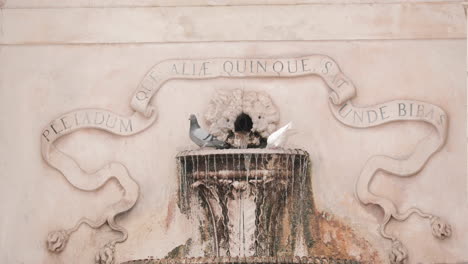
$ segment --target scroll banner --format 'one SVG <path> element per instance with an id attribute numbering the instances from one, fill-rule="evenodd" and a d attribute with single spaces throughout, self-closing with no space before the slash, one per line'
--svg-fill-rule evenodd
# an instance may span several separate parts
<path id="1" fill-rule="evenodd" d="M 97 220 L 92 220 L 83 218 L 72 228 L 66 231 L 67 237 L 79 227 L 83 222 L 93 228 L 98 228 L 106 223 L 114 230 L 122 233 L 122 237 L 110 242 L 109 247 L 113 247 L 115 243 L 125 241 L 127 237 L 127 231 L 122 227 L 116 224 L 115 217 L 119 214 L 131 209 L 137 201 L 139 193 L 139 186 L 132 178 L 127 169 L 123 164 L 116 162 L 112 162 L 95 172 L 90 173 L 83 170 L 75 160 L 55 147 L 53 143 L 61 137 L 81 129 L 90 128 L 99 129 L 116 135 L 123 136 L 133 135 L 145 129 L 152 124 L 156 116 L 144 117 L 136 111 L 131 117 L 124 117 L 103 109 L 84 109 L 70 112 L 63 115 L 50 122 L 42 132 L 41 143 L 41 148 L 42 156 L 49 165 L 62 173 L 71 185 L 78 189 L 85 191 L 94 191 L 105 185 L 109 180 L 113 179 L 117 180 L 124 190 L 123 196 L 118 202 L 107 207 Z"/>
<path id="2" fill-rule="evenodd" d="M 131 136 L 143 131 L 154 123 L 156 116 L 155 108 L 150 104 L 151 100 L 165 83 L 170 80 L 181 79 L 248 78 L 260 78 L 267 77 L 286 78 L 317 75 L 323 79 L 330 89 L 330 109 L 336 119 L 347 126 L 357 128 L 365 128 L 377 126 L 396 121 L 423 121 L 435 127 L 435 132 L 419 142 L 413 153 L 405 159 L 396 159 L 385 156 L 373 156 L 366 163 L 356 183 L 355 193 L 362 203 L 379 205 L 385 212 L 384 225 L 393 217 L 397 219 L 404 217 L 400 214 L 391 200 L 375 195 L 369 191 L 369 185 L 376 173 L 382 171 L 401 177 L 410 176 L 420 171 L 432 155 L 442 147 L 446 139 L 447 127 L 447 117 L 442 109 L 429 103 L 406 100 L 396 100 L 369 107 L 354 106 L 351 100 L 356 96 L 356 90 L 350 79 L 342 73 L 336 62 L 329 57 L 322 55 L 311 55 L 306 57 L 273 59 L 221 58 L 201 60 L 171 60 L 163 61 L 153 67 L 145 76 L 136 90 L 131 101 L 131 106 L 135 112 L 131 117 L 123 117 L 106 110 L 94 109 L 87 109 L 70 112 L 52 121 L 42 132 L 42 154 L 47 163 L 62 173 L 72 185 L 81 190 L 89 191 L 98 189 L 112 178 L 117 179 L 125 191 L 122 200 L 108 207 L 99 220 L 84 222 L 97 226 L 107 223 L 115 230 L 123 232 L 124 236 L 119 242 L 126 240 L 126 231 L 115 224 L 114 218 L 118 214 L 130 210 L 137 201 L 139 189 L 137 184 L 130 176 L 125 166 L 119 163 L 112 163 L 93 173 L 84 172 L 73 159 L 53 146 L 55 140 L 65 135 L 84 128 L 95 128 L 120 136 Z"/>

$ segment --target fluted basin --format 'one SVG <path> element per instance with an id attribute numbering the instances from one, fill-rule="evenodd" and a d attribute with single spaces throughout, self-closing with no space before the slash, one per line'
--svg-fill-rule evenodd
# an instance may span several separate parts
<path id="1" fill-rule="evenodd" d="M 211 257 L 188 258 L 172 259 L 168 258 L 162 259 L 145 259 L 129 261 L 122 264 L 360 264 L 360 262 L 353 260 L 341 259 L 337 259 L 325 257 L 301 257 L 295 256 L 297 257 L 248 257 L 242 258 L 232 257 L 210 258 Z"/>
<path id="2" fill-rule="evenodd" d="M 306 170 L 309 160 L 308 153 L 299 149 L 238 149 L 208 150 L 195 150 L 180 152 L 177 157 L 180 167 L 180 174 L 188 179 L 205 179 L 209 178 L 218 179 L 241 180 L 261 180 L 264 178 L 280 178 L 284 179 L 291 178 L 301 173 L 301 170 Z"/>
<path id="3" fill-rule="evenodd" d="M 210 248 L 204 253 L 208 256 L 218 257 L 225 256 L 236 256 L 240 257 L 292 255 L 296 249 L 296 240 L 302 241 L 304 245 L 299 245 L 306 249 L 313 246 L 314 240 L 313 233 L 314 225 L 307 216 L 315 211 L 310 185 L 309 168 L 309 156 L 307 152 L 297 149 L 246 149 L 206 150 L 202 149 L 180 152 L 177 157 L 180 179 L 179 205 L 182 212 L 191 215 L 191 210 L 203 211 L 202 217 L 199 221 L 203 239 L 201 243 L 206 244 L 205 248 Z"/>

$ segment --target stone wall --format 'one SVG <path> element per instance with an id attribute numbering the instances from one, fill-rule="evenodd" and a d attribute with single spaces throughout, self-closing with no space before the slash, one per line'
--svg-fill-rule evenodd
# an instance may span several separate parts
<path id="1" fill-rule="evenodd" d="M 73 227 L 81 217 L 97 219 L 108 205 L 120 200 L 123 192 L 116 180 L 95 191 L 84 192 L 73 187 L 60 172 L 49 166 L 41 155 L 41 134 L 50 121 L 69 111 L 86 108 L 104 108 L 127 117 L 133 113 L 130 103 L 134 92 L 150 69 L 159 62 L 172 59 L 190 60 L 212 58 L 291 58 L 322 54 L 330 56 L 356 87 L 355 105 L 374 105 L 397 99 L 424 101 L 440 106 L 448 116 L 448 131 L 445 144 L 416 176 L 402 178 L 380 171 L 370 187 L 372 192 L 391 199 L 402 211 L 413 206 L 442 217 L 452 225 L 452 236 L 444 241 L 432 237 L 430 222 L 414 216 L 401 223 L 392 220 L 387 229 L 404 243 L 410 257 L 409 263 L 459 263 L 468 260 L 467 146 L 466 41 L 466 18 L 461 1 L 337 0 L 330 1 L 318 0 L 292 1 L 280 0 L 222 0 L 170 1 L 158 0 L 70 1 L 2 0 L 0 6 L 0 180 L 0 263 L 93 263 L 96 252 L 117 235 L 106 225 L 98 230 L 83 226 L 71 236 L 63 252 L 56 254 L 48 251 L 46 241 L 50 231 Z M 84 171 L 94 172 L 114 160 L 124 164 L 139 187 L 139 196 L 134 208 L 116 217 L 117 222 L 128 230 L 128 239 L 115 247 L 116 262 L 149 257 L 161 258 L 193 236 L 192 224 L 177 206 L 178 183 L 176 156 L 179 151 L 196 148 L 188 136 L 190 113 L 199 116 L 201 125 L 206 126 L 205 114 L 218 89 L 241 89 L 267 92 L 280 112 L 280 125 L 293 121 L 298 133 L 289 140 L 289 147 L 307 150 L 312 161 L 312 186 L 316 208 L 328 219 L 333 219 L 349 228 L 378 253 L 378 259 L 387 264 L 391 242 L 381 238 L 378 228 L 383 216 L 381 207 L 363 206 L 355 197 L 354 184 L 371 155 L 382 154 L 404 159 L 413 151 L 419 141 L 434 130 L 431 126 L 422 122 L 400 121 L 369 129 L 358 129 L 345 126 L 336 120 L 329 109 L 327 84 L 315 75 L 301 78 L 253 78 L 186 80 L 172 80 L 166 83 L 152 100 L 158 111 L 157 122 L 137 135 L 122 137 L 87 128 L 68 135 L 55 142 L 58 148 L 74 158 Z M 340 240 L 338 229 L 328 228 L 322 240 Z M 360 259 L 362 248 L 349 248 L 348 253 Z"/>

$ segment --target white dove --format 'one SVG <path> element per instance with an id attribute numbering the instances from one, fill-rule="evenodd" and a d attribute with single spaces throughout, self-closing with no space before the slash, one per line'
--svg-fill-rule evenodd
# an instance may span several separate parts
<path id="1" fill-rule="evenodd" d="M 296 133 L 292 129 L 292 122 L 289 122 L 288 124 L 280 128 L 268 136 L 267 140 L 267 144 L 266 148 L 278 148 L 284 145 L 287 141 L 289 136 Z"/>

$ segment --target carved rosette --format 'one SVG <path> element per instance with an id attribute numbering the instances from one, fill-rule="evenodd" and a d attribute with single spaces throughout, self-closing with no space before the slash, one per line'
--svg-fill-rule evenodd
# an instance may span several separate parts
<path id="1" fill-rule="evenodd" d="M 58 230 L 60 231 L 54 231 L 49 233 L 47 239 L 47 247 L 50 252 L 52 252 L 56 253 L 60 252 L 64 249 L 69 238 L 69 234 L 67 231 L 63 230 Z"/>
<path id="2" fill-rule="evenodd" d="M 389 259 L 391 264 L 403 264 L 407 263 L 408 258 L 408 254 L 407 250 L 404 246 L 399 240 L 395 240 L 392 244 L 392 248 L 389 254 Z"/>
<path id="3" fill-rule="evenodd" d="M 431 227 L 433 236 L 437 238 L 442 240 L 447 238 L 451 236 L 452 232 L 452 230 L 451 225 L 450 225 L 438 217 L 432 217 L 430 223 L 431 221 Z"/>
<path id="4" fill-rule="evenodd" d="M 260 145 L 260 138 L 267 138 L 270 134 L 276 130 L 279 120 L 279 113 L 272 100 L 266 93 L 236 89 L 237 90 L 219 90 L 216 95 L 211 101 L 205 116 L 209 126 L 209 131 L 219 139 L 227 142 L 234 146 L 239 147 L 240 143 L 236 139 L 236 135 L 240 132 L 245 132 L 249 135 L 248 143 L 256 146 Z M 243 117 L 249 119 L 247 131 L 239 125 L 243 120 L 239 119 Z"/>
<path id="5" fill-rule="evenodd" d="M 115 252 L 115 244 L 111 243 L 106 245 L 96 254 L 95 259 L 95 264 L 114 264 L 115 262 L 114 254 Z"/>

